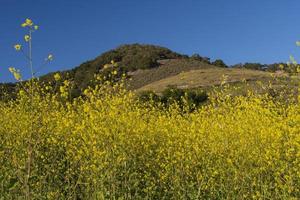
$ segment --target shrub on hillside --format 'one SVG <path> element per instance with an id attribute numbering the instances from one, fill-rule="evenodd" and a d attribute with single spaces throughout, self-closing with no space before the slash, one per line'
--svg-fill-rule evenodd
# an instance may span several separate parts
<path id="1" fill-rule="evenodd" d="M 202 90 L 198 89 L 199 90 L 191 89 L 181 89 L 174 87 L 169 87 L 163 91 L 161 95 L 157 95 L 155 92 L 151 91 L 145 91 L 139 94 L 139 99 L 143 102 L 149 102 L 151 101 L 157 104 L 164 105 L 162 106 L 169 107 L 170 105 L 177 104 L 180 108 L 187 107 L 191 111 L 203 104 L 203 103 L 207 101 L 208 97 L 207 93 Z"/>
<path id="2" fill-rule="evenodd" d="M 219 59 L 215 60 L 213 63 L 212 61 L 212 65 L 214 65 L 218 67 L 227 68 L 228 67 L 224 62 L 223 60 Z"/>

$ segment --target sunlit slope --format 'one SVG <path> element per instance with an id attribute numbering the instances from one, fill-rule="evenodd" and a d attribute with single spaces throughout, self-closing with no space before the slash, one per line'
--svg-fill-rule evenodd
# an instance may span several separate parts
<path id="1" fill-rule="evenodd" d="M 160 62 L 160 66 L 155 68 L 142 70 L 137 70 L 129 73 L 129 77 L 131 78 L 129 89 L 138 89 L 143 87 L 154 82 L 174 76 L 184 72 L 188 72 L 192 70 L 207 69 L 216 69 L 220 68 L 207 63 L 195 60 L 189 59 L 169 59 L 165 60 L 158 61 Z"/>
<path id="2" fill-rule="evenodd" d="M 252 81 L 261 81 L 266 80 L 271 78 L 271 73 L 262 71 L 243 69 L 237 69 L 225 68 L 212 67 L 208 68 L 198 69 L 196 70 L 184 71 L 176 75 L 172 76 L 153 82 L 142 87 L 137 90 L 139 91 L 152 90 L 156 92 L 160 92 L 169 86 L 174 86 L 180 88 L 191 88 L 204 87 L 208 87 L 221 84 L 222 81 L 230 82 L 231 83 L 242 82 L 243 80 Z"/>

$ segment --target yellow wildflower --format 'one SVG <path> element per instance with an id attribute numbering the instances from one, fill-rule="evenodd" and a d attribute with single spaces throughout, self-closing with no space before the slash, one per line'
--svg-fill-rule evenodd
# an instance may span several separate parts
<path id="1" fill-rule="evenodd" d="M 102 67 L 105 69 L 107 69 L 109 66 L 109 64 L 106 64 Z"/>
<path id="2" fill-rule="evenodd" d="M 30 38 L 31 39 L 29 35 L 25 35 L 24 38 L 25 41 L 28 42 L 29 42 Z"/>
<path id="3" fill-rule="evenodd" d="M 66 87 L 69 87 L 70 85 L 70 81 L 66 80 L 63 82 Z"/>
<path id="4" fill-rule="evenodd" d="M 16 44 L 15 46 L 14 44 L 14 47 L 16 51 L 20 51 L 21 49 L 21 45 L 20 44 Z"/>
<path id="5" fill-rule="evenodd" d="M 21 75 L 19 71 L 20 70 L 18 70 L 13 67 L 9 67 L 9 71 L 13 74 L 14 78 L 19 81 L 20 79 L 21 81 Z"/>
<path id="6" fill-rule="evenodd" d="M 47 60 L 52 61 L 53 59 L 53 55 L 51 54 L 49 54 L 47 58 Z"/>
<path id="7" fill-rule="evenodd" d="M 280 64 L 279 66 L 280 70 L 283 70 L 284 69 L 284 65 Z"/>
<path id="8" fill-rule="evenodd" d="M 32 26 L 33 24 L 32 20 L 28 18 L 25 20 L 25 22 L 27 25 L 28 26 Z"/>
<path id="9" fill-rule="evenodd" d="M 56 82 L 57 81 L 61 80 L 61 75 L 59 73 L 55 73 L 57 74 L 54 74 L 54 78 Z"/>
<path id="10" fill-rule="evenodd" d="M 33 24 L 32 20 L 28 18 L 24 20 L 26 21 L 20 25 L 23 27 L 27 27 L 27 26 L 31 27 Z"/>

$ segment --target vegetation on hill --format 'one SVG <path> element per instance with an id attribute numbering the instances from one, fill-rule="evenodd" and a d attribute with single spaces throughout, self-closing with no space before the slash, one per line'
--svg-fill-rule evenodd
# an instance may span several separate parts
<path id="1" fill-rule="evenodd" d="M 201 105 L 205 105 L 204 104 L 208 99 L 208 94 L 204 91 L 200 89 L 181 89 L 174 87 L 168 87 L 159 95 L 152 91 L 143 91 L 138 94 L 139 100 L 140 100 L 144 103 L 154 102 L 154 105 L 161 105 L 167 108 L 175 104 L 173 103 L 176 103 L 181 110 L 188 108 L 186 111 L 190 112 L 195 110 L 196 109 Z"/>
<path id="2" fill-rule="evenodd" d="M 228 67 L 224 62 L 223 60 L 219 59 L 218 59 L 213 62 L 211 64 L 218 67 L 227 68 Z"/>
<path id="3" fill-rule="evenodd" d="M 193 54 L 191 57 L 176 53 L 166 48 L 152 45 L 131 44 L 129 45 L 123 45 L 117 48 L 104 53 L 98 57 L 92 60 L 83 63 L 79 66 L 73 69 L 59 72 L 63 80 L 70 80 L 72 84 L 71 95 L 73 97 L 81 96 L 84 89 L 94 85 L 93 81 L 96 74 L 100 74 L 104 75 L 116 70 L 119 77 L 126 73 L 131 80 L 127 81 L 128 89 L 132 89 L 149 88 L 152 82 L 155 86 L 157 81 L 167 82 L 171 85 L 183 85 L 195 87 L 191 82 L 197 83 L 201 86 L 201 81 L 212 79 L 219 80 L 222 76 L 220 68 L 229 68 L 220 58 L 212 62 L 208 57 L 203 57 L 198 54 Z M 258 63 L 246 63 L 233 66 L 231 68 L 239 68 L 273 72 L 279 70 L 290 73 L 294 72 L 295 67 L 291 67 L 292 63 L 290 65 L 286 64 L 281 64 L 265 65 Z M 201 69 L 207 69 L 216 70 L 215 72 L 208 74 L 204 74 L 209 77 L 204 77 L 200 73 L 199 77 L 195 77 L 192 73 L 190 74 L 192 78 L 188 78 L 190 83 L 183 82 L 185 78 L 179 78 L 179 82 L 171 77 L 177 76 L 181 73 L 187 72 L 193 70 L 199 70 Z M 54 81 L 53 75 L 56 73 L 52 72 L 39 78 L 39 80 L 46 83 Z M 1 94 L 5 91 L 9 94 L 15 92 L 14 84 L 3 84 L 4 90 L 1 90 Z M 254 77 L 247 77 L 250 79 L 257 79 Z M 230 73 L 236 73 L 233 69 Z M 253 72 L 249 71 L 249 74 L 254 74 Z M 171 83 L 167 80 L 175 81 Z"/>
<path id="4" fill-rule="evenodd" d="M 73 68 L 73 69 L 60 72 L 53 72 L 40 77 L 40 81 L 45 82 L 54 82 L 53 75 L 56 73 L 60 73 L 62 80 L 71 80 L 73 85 L 72 92 L 72 96 L 76 97 L 81 95 L 83 90 L 90 86 L 93 86 L 93 81 L 95 74 L 103 74 L 117 70 L 120 75 L 124 73 L 135 74 L 130 78 L 134 79 L 129 83 L 129 88 L 136 89 L 150 83 L 184 71 L 194 69 L 214 67 L 211 64 L 210 59 L 206 57 L 201 57 L 200 55 L 196 54 L 190 57 L 172 51 L 163 47 L 152 45 L 131 44 L 129 45 L 123 45 L 115 49 L 106 52 L 94 59 L 83 63 L 77 67 Z M 221 60 L 217 60 L 212 63 L 220 67 L 226 67 L 225 63 Z M 10 85 L 9 88 L 12 92 L 12 88 Z"/>
<path id="5" fill-rule="evenodd" d="M 242 63 L 231 66 L 233 68 L 243 68 L 248 69 L 265 71 L 272 72 L 281 71 L 287 73 L 292 74 L 296 73 L 300 71 L 300 67 L 294 60 L 293 62 L 283 63 L 266 64 L 256 63 L 246 63 L 242 64 Z"/>
<path id="6" fill-rule="evenodd" d="M 126 73 L 130 71 L 134 71 L 140 69 L 149 69 L 157 67 L 160 65 L 158 61 L 162 59 L 173 59 L 186 58 L 186 56 L 173 52 L 169 49 L 157 46 L 151 45 L 132 44 L 130 45 L 123 45 L 117 48 L 104 53 L 98 57 L 92 60 L 88 61 L 73 69 L 61 72 L 63 78 L 66 77 L 74 82 L 74 86 L 73 90 L 74 96 L 80 95 L 82 90 L 83 90 L 92 84 L 92 80 L 94 79 L 94 75 L 100 73 L 105 69 L 105 71 L 109 71 L 112 65 L 118 66 L 118 70 Z M 43 81 L 48 81 L 53 80 L 53 74 L 49 74 L 39 78 Z M 112 64 L 111 62 L 115 62 Z"/>
<path id="7" fill-rule="evenodd" d="M 93 79 L 94 74 L 98 73 L 106 65 L 112 61 L 117 62 L 118 66 L 123 68 L 127 71 L 133 71 L 139 69 L 148 69 L 153 68 L 159 66 L 158 60 L 163 59 L 171 59 L 182 58 L 186 56 L 173 52 L 169 49 L 157 46 L 151 45 L 132 44 L 130 45 L 123 45 L 117 48 L 104 53 L 98 57 L 93 60 L 88 61 L 75 68 L 70 71 L 68 71 L 70 75 L 74 77 L 74 81 L 77 83 L 87 83 Z"/>

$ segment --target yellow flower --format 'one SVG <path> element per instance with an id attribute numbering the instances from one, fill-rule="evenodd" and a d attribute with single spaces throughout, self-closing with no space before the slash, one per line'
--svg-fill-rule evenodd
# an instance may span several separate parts
<path id="1" fill-rule="evenodd" d="M 32 26 L 33 24 L 32 20 L 28 18 L 25 20 L 25 22 L 27 25 L 28 26 Z"/>
<path id="2" fill-rule="evenodd" d="M 21 49 L 21 45 L 20 44 L 16 44 L 15 46 L 14 44 L 14 47 L 16 51 L 20 51 Z"/>
<path id="3" fill-rule="evenodd" d="M 47 58 L 47 60 L 52 61 L 53 59 L 53 55 L 51 54 L 49 54 Z"/>
<path id="4" fill-rule="evenodd" d="M 27 27 L 27 26 L 31 27 L 33 24 L 32 20 L 28 18 L 27 18 L 24 23 L 21 24 L 22 27 Z"/>
<path id="5" fill-rule="evenodd" d="M 19 80 L 17 81 L 21 80 L 21 75 L 19 71 L 20 70 L 18 70 L 13 67 L 9 67 L 9 71 L 12 73 L 16 80 Z"/>
<path id="6" fill-rule="evenodd" d="M 40 29 L 39 28 L 39 26 L 35 25 L 34 28 L 36 30 Z"/>
<path id="7" fill-rule="evenodd" d="M 66 80 L 63 82 L 66 87 L 69 87 L 70 85 L 70 81 Z"/>
<path id="8" fill-rule="evenodd" d="M 61 80 L 61 77 L 59 73 L 56 73 L 54 76 L 55 81 L 57 81 Z"/>
<path id="9" fill-rule="evenodd" d="M 106 64 L 102 67 L 105 69 L 107 69 L 109 66 L 109 64 Z"/>
<path id="10" fill-rule="evenodd" d="M 8 68 L 11 73 L 13 73 L 15 69 L 14 67 L 10 67 Z"/>
<path id="11" fill-rule="evenodd" d="M 284 69 L 284 65 L 280 64 L 279 66 L 280 70 L 283 70 Z"/>
<path id="12" fill-rule="evenodd" d="M 24 38 L 25 41 L 27 42 L 31 39 L 29 35 L 25 35 Z"/>
<path id="13" fill-rule="evenodd" d="M 111 60 L 111 64 L 114 64 L 116 62 L 113 60 Z"/>

